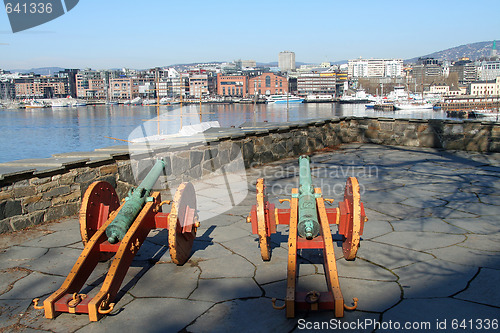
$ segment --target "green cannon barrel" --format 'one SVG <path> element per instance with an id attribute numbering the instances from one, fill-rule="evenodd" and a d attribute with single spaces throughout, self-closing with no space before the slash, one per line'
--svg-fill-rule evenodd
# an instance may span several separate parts
<path id="1" fill-rule="evenodd" d="M 165 166 L 165 162 L 161 160 L 158 160 L 139 186 L 127 197 L 125 202 L 120 210 L 114 219 L 106 229 L 106 233 L 109 243 L 113 244 L 121 241 L 145 204 L 155 183 L 162 173 Z"/>
<path id="2" fill-rule="evenodd" d="M 299 159 L 299 183 L 298 206 L 298 230 L 299 236 L 307 239 L 311 239 L 319 235 L 320 229 L 317 212 L 316 197 L 314 193 L 314 188 L 312 184 L 312 179 L 310 167 L 310 158 L 307 156 L 301 156 Z"/>

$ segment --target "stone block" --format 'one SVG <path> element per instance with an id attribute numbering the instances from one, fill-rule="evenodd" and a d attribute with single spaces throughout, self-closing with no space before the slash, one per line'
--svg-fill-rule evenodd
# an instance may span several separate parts
<path id="1" fill-rule="evenodd" d="M 225 165 L 229 163 L 230 161 L 229 156 L 229 150 L 224 149 L 219 152 L 219 161 L 221 165 Z"/>
<path id="2" fill-rule="evenodd" d="M 35 186 L 25 186 L 23 187 L 14 187 L 13 192 L 14 198 L 21 198 L 29 196 L 35 195 L 37 191 Z"/>
<path id="3" fill-rule="evenodd" d="M 56 206 L 52 206 L 47 209 L 44 218 L 45 222 L 56 220 L 74 215 L 79 211 L 79 206 L 78 202 L 74 202 L 72 203 L 64 204 Z"/>
<path id="4" fill-rule="evenodd" d="M 0 201 L 1 201 L 13 198 L 13 194 L 11 190 L 7 191 L 1 191 L 0 194 Z"/>
<path id="5" fill-rule="evenodd" d="M 52 189 L 44 193 L 43 196 L 44 199 L 50 199 L 54 197 L 65 195 L 71 192 L 70 187 L 69 185 L 63 185 L 65 186 L 60 186 Z"/>
<path id="6" fill-rule="evenodd" d="M 78 191 L 76 192 L 70 193 L 70 194 L 58 197 L 52 199 L 52 205 L 57 205 L 66 203 L 71 202 L 78 201 L 81 197 L 81 195 L 80 191 Z"/>
<path id="7" fill-rule="evenodd" d="M 217 157 L 218 153 L 218 148 L 215 146 L 210 146 L 209 148 L 204 151 L 204 160 L 206 161 L 214 158 Z"/>
<path id="8" fill-rule="evenodd" d="M 41 185 L 47 183 L 51 181 L 51 177 L 47 177 L 39 178 L 35 177 L 35 178 L 30 179 L 30 184 L 33 185 Z"/>
<path id="9" fill-rule="evenodd" d="M 9 232 L 13 231 L 11 226 L 10 223 L 10 219 L 0 219 L 0 234 Z"/>
<path id="10" fill-rule="evenodd" d="M 188 158 L 182 158 L 178 156 L 172 156 L 172 174 L 176 175 L 180 175 L 189 170 L 190 166 L 190 162 Z"/>
<path id="11" fill-rule="evenodd" d="M 133 184 L 135 183 L 135 179 L 133 171 L 130 162 L 120 162 L 118 166 L 118 170 L 119 180 L 126 183 Z"/>
<path id="12" fill-rule="evenodd" d="M 21 201 L 19 200 L 6 200 L 8 201 L 1 202 L 0 205 L 0 219 L 3 219 L 15 216 L 23 214 L 22 213 L 22 208 Z"/>
<path id="13" fill-rule="evenodd" d="M 22 204 L 25 205 L 31 204 L 40 201 L 43 197 L 43 195 L 39 195 L 41 194 L 37 195 L 36 195 L 24 198 L 22 201 Z"/>
<path id="14" fill-rule="evenodd" d="M 241 151 L 241 147 L 240 142 L 236 143 L 233 143 L 231 146 L 230 155 L 229 157 L 231 161 L 235 160 L 240 155 Z"/>
<path id="15" fill-rule="evenodd" d="M 105 175 L 114 174 L 118 173 L 118 166 L 115 164 L 111 164 L 113 165 L 106 165 L 99 168 L 99 169 L 101 176 Z"/>
<path id="16" fill-rule="evenodd" d="M 192 168 L 196 166 L 200 166 L 204 156 L 204 153 L 200 151 L 190 151 L 190 168 Z"/>
<path id="17" fill-rule="evenodd" d="M 46 200 L 42 200 L 26 204 L 24 207 L 25 212 L 30 213 L 37 211 L 44 210 L 51 206 L 51 202 Z"/>
<path id="18" fill-rule="evenodd" d="M 75 183 L 75 178 L 78 174 L 78 170 L 75 169 L 60 176 L 58 180 L 60 185 L 71 185 Z"/>
<path id="19" fill-rule="evenodd" d="M 88 168 L 84 168 L 83 171 L 78 174 L 75 178 L 75 182 L 78 183 L 87 183 L 87 182 L 95 180 L 97 178 L 98 174 L 97 170 L 93 170 Z"/>
<path id="20" fill-rule="evenodd" d="M 14 217 L 10 219 L 10 222 L 12 230 L 15 231 L 23 229 L 29 227 L 41 224 L 43 222 L 44 214 L 46 214 L 42 211 L 37 211 L 39 212 L 34 212 L 32 213 Z"/>
<path id="21" fill-rule="evenodd" d="M 45 192 L 58 186 L 59 186 L 59 182 L 57 180 L 53 181 L 52 180 L 49 182 L 45 183 L 38 186 L 37 187 L 38 192 L 40 193 Z"/>

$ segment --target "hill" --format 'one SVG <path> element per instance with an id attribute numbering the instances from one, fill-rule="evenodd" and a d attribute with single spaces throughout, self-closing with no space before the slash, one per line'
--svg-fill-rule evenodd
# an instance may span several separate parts
<path id="1" fill-rule="evenodd" d="M 52 75 L 60 71 L 64 71 L 64 68 L 58 67 L 45 67 L 41 68 L 23 69 L 10 69 L 9 71 L 12 73 L 33 73 L 41 75 Z"/>
<path id="2" fill-rule="evenodd" d="M 414 58 L 405 60 L 405 63 L 416 63 L 419 57 L 425 58 L 427 57 L 442 60 L 459 60 L 460 58 L 467 57 L 472 60 L 476 60 L 482 58 L 489 57 L 490 55 L 493 44 L 493 41 L 486 41 L 482 42 L 479 42 L 462 45 L 455 47 Z"/>

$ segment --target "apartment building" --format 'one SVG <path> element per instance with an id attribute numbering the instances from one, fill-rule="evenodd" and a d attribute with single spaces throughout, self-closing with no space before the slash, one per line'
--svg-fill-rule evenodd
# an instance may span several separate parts
<path id="1" fill-rule="evenodd" d="M 217 79 L 217 94 L 221 96 L 229 96 L 246 97 L 248 92 L 247 88 L 248 84 L 248 77 L 244 75 L 224 75 L 218 72 Z"/>
<path id="2" fill-rule="evenodd" d="M 111 78 L 109 84 L 109 98 L 114 99 L 112 100 L 118 99 L 132 100 L 132 92 L 131 88 L 132 84 L 132 80 L 129 78 Z"/>
<path id="3" fill-rule="evenodd" d="M 14 79 L 15 93 L 16 98 L 55 98 L 53 97 L 62 98 L 67 97 L 70 93 L 69 83 L 68 78 L 49 77 L 39 76 L 35 76 L 31 77 L 19 78 Z"/>
<path id="4" fill-rule="evenodd" d="M 361 59 L 348 60 L 348 75 L 350 78 L 367 77 L 403 77 L 403 59 Z"/>
<path id="5" fill-rule="evenodd" d="M 250 78 L 248 84 L 248 94 L 252 96 L 255 95 L 267 95 L 286 94 L 288 91 L 288 78 L 274 74 L 269 72 L 270 73 L 264 73 L 260 75 Z"/>
<path id="6" fill-rule="evenodd" d="M 498 77 L 500 76 L 500 61 L 496 60 L 497 61 L 483 61 L 479 67 L 478 69 L 479 75 L 478 75 L 480 80 L 494 80 Z"/>
<path id="7" fill-rule="evenodd" d="M 470 94 L 476 96 L 484 96 L 482 97 L 491 96 L 500 96 L 500 76 L 495 79 L 496 80 L 482 81 L 478 81 L 471 83 L 470 88 Z"/>
<path id="8" fill-rule="evenodd" d="M 208 75 L 206 74 L 194 74 L 189 77 L 189 92 L 190 96 L 197 98 L 201 98 L 201 97 L 209 94 L 208 85 Z"/>
<path id="9" fill-rule="evenodd" d="M 104 76 L 101 72 L 97 71 L 87 70 L 82 70 L 84 71 L 79 71 L 75 78 L 76 80 L 76 90 L 78 98 L 95 99 L 106 99 L 106 84 Z"/>
<path id="10" fill-rule="evenodd" d="M 336 77 L 336 73 L 332 72 L 325 72 L 323 73 L 304 73 L 300 74 L 297 78 L 297 92 L 299 96 L 316 95 L 330 95 L 335 96 L 336 90 L 336 84 L 337 82 Z"/>

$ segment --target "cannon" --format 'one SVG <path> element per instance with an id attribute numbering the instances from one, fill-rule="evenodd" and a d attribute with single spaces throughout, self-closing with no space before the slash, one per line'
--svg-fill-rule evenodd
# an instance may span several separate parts
<path id="1" fill-rule="evenodd" d="M 121 205 L 115 190 L 111 184 L 103 181 L 97 181 L 90 185 L 83 196 L 79 215 L 80 231 L 84 249 L 60 288 L 43 301 L 43 305 L 39 305 L 39 298 L 33 300 L 36 309 L 44 309 L 45 317 L 51 319 L 64 312 L 71 313 L 87 313 L 91 321 L 98 321 L 102 316 L 111 312 L 115 305 L 114 300 L 133 259 L 151 230 L 160 228 L 168 229 L 168 244 L 172 262 L 182 266 L 189 258 L 199 223 L 196 208 L 196 198 L 194 186 L 188 182 L 180 184 L 172 200 L 161 201 L 160 193 L 152 191 L 154 185 L 163 172 L 165 164 L 159 160 L 136 189 L 132 190 Z M 94 297 L 79 293 L 99 261 L 108 260 L 115 255 L 100 290 Z M 170 213 L 163 213 L 161 207 L 166 204 L 171 206 Z"/>
<path id="2" fill-rule="evenodd" d="M 252 232 L 257 235 L 262 259 L 267 262 L 271 257 L 270 236 L 275 233 L 278 225 L 289 225 L 288 248 L 287 283 L 285 302 L 284 306 L 276 306 L 276 299 L 271 299 L 274 309 L 286 309 L 286 317 L 291 318 L 295 317 L 295 310 L 333 310 L 336 317 L 343 317 L 345 310 L 353 310 L 357 308 L 358 299 L 354 297 L 352 306 L 345 304 L 340 286 L 336 264 L 333 239 L 330 229 L 330 224 L 338 224 L 338 232 L 342 237 L 342 247 L 344 258 L 348 260 L 355 260 L 360 243 L 360 237 L 363 233 L 364 225 L 367 220 L 363 204 L 360 200 L 359 185 L 356 177 L 349 177 L 345 187 L 343 201 L 339 202 L 338 208 L 325 208 L 325 201 L 332 204 L 334 200 L 323 198 L 321 189 L 313 186 L 310 165 L 310 158 L 302 155 L 299 159 L 299 188 L 292 188 L 291 199 L 279 199 L 280 204 L 286 201 L 290 203 L 290 209 L 279 209 L 273 204 L 268 201 L 263 177 L 258 179 L 256 185 L 256 192 L 257 204 L 253 205 L 246 222 L 252 223 Z M 328 291 L 296 291 L 298 266 L 297 262 L 298 250 L 313 249 L 322 251 L 326 282 Z"/>

